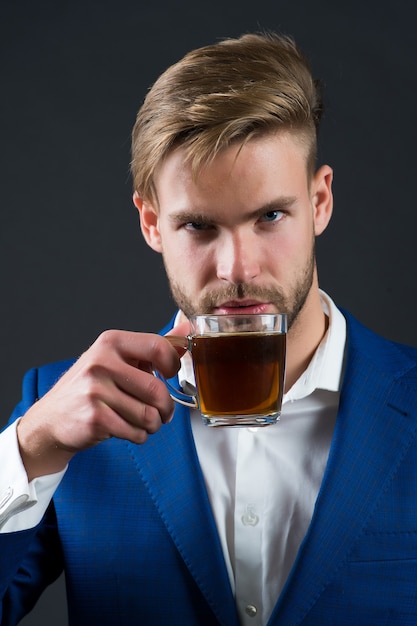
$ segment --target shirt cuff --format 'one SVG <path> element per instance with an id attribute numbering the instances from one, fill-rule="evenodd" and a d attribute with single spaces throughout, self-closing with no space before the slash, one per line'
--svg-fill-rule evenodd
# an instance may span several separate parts
<path id="1" fill-rule="evenodd" d="M 60 472 L 36 478 L 29 483 L 20 454 L 16 429 L 19 420 L 16 420 L 0 434 L 0 457 L 1 461 L 0 482 L 0 533 L 15 532 L 32 528 L 40 522 L 47 508 L 56 489 L 60 483 L 66 471 L 66 468 Z"/>

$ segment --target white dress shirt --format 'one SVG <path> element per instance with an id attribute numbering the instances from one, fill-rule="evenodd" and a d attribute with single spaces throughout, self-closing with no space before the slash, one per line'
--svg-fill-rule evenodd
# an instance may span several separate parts
<path id="1" fill-rule="evenodd" d="M 222 428 L 205 426 L 197 410 L 191 412 L 192 430 L 222 546 L 232 588 L 242 626 L 262 626 L 266 624 L 278 597 L 286 581 L 310 522 L 326 464 L 338 408 L 346 333 L 345 320 L 328 295 L 321 291 L 322 306 L 329 319 L 328 330 L 307 369 L 284 396 L 280 422 L 273 426 L 253 428 Z M 19 454 L 15 422 L 0 435 L 0 456 L 3 469 L 0 473 L 0 532 L 12 532 L 32 527 L 40 521 L 53 494 L 66 471 L 39 478 L 29 483 Z M 180 381 L 194 382 L 192 366 L 186 355 L 179 373 Z"/>
<path id="2" fill-rule="evenodd" d="M 198 454 L 219 534 L 240 619 L 242 626 L 260 626 L 266 624 L 291 569 L 301 542 L 306 534 L 325 469 L 338 408 L 346 334 L 346 325 L 344 317 L 325 293 L 321 292 L 322 307 L 329 318 L 328 330 L 307 369 L 284 396 L 280 422 L 273 426 L 253 428 L 211 428 L 204 425 L 197 410 L 192 412 L 192 428 Z M 179 373 L 180 381 L 193 382 L 192 363 L 183 357 L 183 366 Z"/>

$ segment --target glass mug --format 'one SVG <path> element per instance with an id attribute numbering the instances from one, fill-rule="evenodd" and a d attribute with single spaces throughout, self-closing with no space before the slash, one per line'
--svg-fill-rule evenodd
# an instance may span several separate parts
<path id="1" fill-rule="evenodd" d="M 204 424 L 211 426 L 264 426 L 276 423 L 280 417 L 284 385 L 286 350 L 286 330 L 287 320 L 285 314 L 234 314 L 232 315 L 196 315 L 190 317 L 191 332 L 187 337 L 172 335 L 165 336 L 173 346 L 185 348 L 191 354 L 196 384 L 195 394 L 188 395 L 175 389 L 164 379 L 171 396 L 174 400 L 191 408 L 199 408 Z"/>

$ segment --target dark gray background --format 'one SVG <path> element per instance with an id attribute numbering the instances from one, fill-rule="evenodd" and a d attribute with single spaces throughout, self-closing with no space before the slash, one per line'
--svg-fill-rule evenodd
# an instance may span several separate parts
<path id="1" fill-rule="evenodd" d="M 5 423 L 19 397 L 22 374 L 32 366 L 79 354 L 107 327 L 156 331 L 174 311 L 159 256 L 146 248 L 142 241 L 131 197 L 129 170 L 129 135 L 145 91 L 160 72 L 190 49 L 248 31 L 268 28 L 293 35 L 312 60 L 314 72 L 324 80 L 327 108 L 321 139 L 320 160 L 335 167 L 335 214 L 328 230 L 318 241 L 320 285 L 369 326 L 388 337 L 417 346 L 417 329 L 415 323 L 416 211 L 415 207 L 417 124 L 417 43 L 413 3 L 354 0 L 349 2 L 298 0 L 224 0 L 169 2 L 69 0 L 0 0 L 0 59 L 1 215 L 0 246 L 1 319 L 0 330 L 1 424 Z M 66 624 L 62 579 L 47 592 L 34 612 L 23 621 L 26 626 Z"/>

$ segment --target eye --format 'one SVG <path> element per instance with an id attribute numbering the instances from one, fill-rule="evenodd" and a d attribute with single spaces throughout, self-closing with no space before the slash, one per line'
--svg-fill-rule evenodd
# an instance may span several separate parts
<path id="1" fill-rule="evenodd" d="M 272 223 L 274 222 L 278 222 L 285 217 L 285 215 L 283 211 L 277 210 L 272 210 L 265 213 L 265 214 L 261 216 L 259 221 L 264 222 Z"/>
<path id="2" fill-rule="evenodd" d="M 202 222 L 188 222 L 183 225 L 186 230 L 199 232 L 208 230 L 212 228 L 212 225 L 208 223 Z"/>

